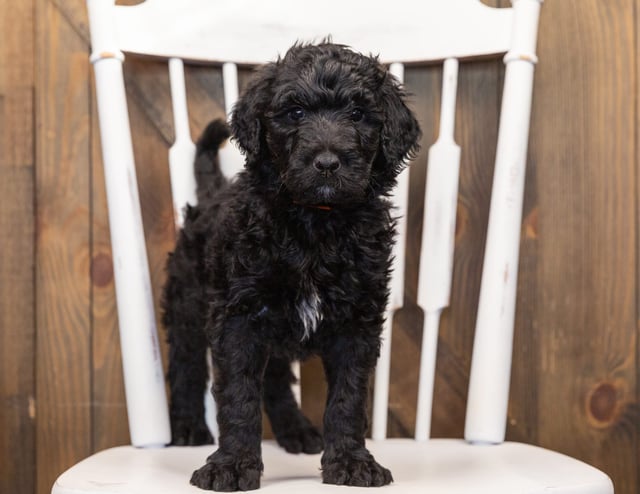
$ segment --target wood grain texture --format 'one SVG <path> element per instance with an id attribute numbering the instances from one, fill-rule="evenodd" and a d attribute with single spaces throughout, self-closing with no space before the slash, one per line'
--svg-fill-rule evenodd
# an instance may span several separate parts
<path id="1" fill-rule="evenodd" d="M 89 233 L 90 186 L 89 167 L 91 155 L 89 145 L 89 68 L 86 45 L 59 11 L 48 0 L 38 0 L 36 10 L 38 27 L 36 76 L 39 86 L 36 99 L 37 145 L 37 165 L 36 184 L 37 222 L 36 313 L 38 330 L 37 345 L 37 493 L 49 492 L 54 480 L 61 472 L 91 452 L 91 399 L 90 290 L 88 273 L 90 268 Z"/>
<path id="2" fill-rule="evenodd" d="M 637 366 L 637 258 L 635 200 L 636 154 L 635 115 L 630 96 L 637 90 L 634 39 L 634 1 L 628 0 L 605 2 L 594 0 L 570 0 L 545 3 L 542 15 L 539 48 L 541 61 L 536 76 L 530 155 L 536 169 L 538 206 L 537 330 L 538 338 L 537 440 L 542 445 L 578 457 L 603 469 L 613 478 L 617 493 L 637 493 L 638 445 Z"/>
<path id="3" fill-rule="evenodd" d="M 33 119 L 34 111 L 33 107 L 34 89 L 33 81 L 17 79 L 13 81 L 6 80 L 0 84 L 0 110 L 3 116 L 0 129 L 0 167 L 23 167 L 33 169 L 34 164 Z"/>
<path id="4" fill-rule="evenodd" d="M 12 240 L 3 246 L 0 261 L 0 456 L 0 492 L 18 492 L 28 494 L 33 493 L 35 488 L 35 393 L 34 356 L 35 348 L 34 291 L 34 241 L 33 168 L 2 166 L 0 170 L 0 230 Z M 6 116 L 0 113 L 0 120 Z"/>
<path id="5" fill-rule="evenodd" d="M 8 0 L 1 0 L 0 5 L 0 39 L 2 43 L 0 47 L 0 87 L 34 84 L 34 57 L 35 53 L 34 24 L 34 12 L 35 4 L 33 0 L 29 0 L 18 2 L 12 2 Z"/>
<path id="6" fill-rule="evenodd" d="M 34 56 L 33 1 L 15 2 L 0 0 L 0 238 L 4 239 L 0 244 L 0 459 L 0 492 L 15 492 L 30 494 L 35 493 L 36 453 L 35 430 L 35 340 L 34 294 L 35 227 L 33 194 L 34 186 L 35 154 L 33 148 L 34 116 L 33 112 L 34 76 Z"/>
<path id="7" fill-rule="evenodd" d="M 631 89 L 635 94 L 635 119 L 633 123 L 635 128 L 634 136 L 635 150 L 634 162 L 635 178 L 635 226 L 636 230 L 635 247 L 636 258 L 635 267 L 635 292 L 634 296 L 636 325 L 635 330 L 636 339 L 635 344 L 636 348 L 635 375 L 636 380 L 634 405 L 636 409 L 640 408 L 640 342 L 638 336 L 640 332 L 640 219 L 640 176 L 638 172 L 640 165 L 640 98 L 640 72 L 638 62 L 638 56 L 640 56 L 640 38 L 638 34 L 640 30 L 640 0 L 635 0 L 634 4 L 635 20 L 634 26 L 635 42 L 634 50 L 636 67 L 635 74 L 635 83 Z M 635 488 L 636 492 L 640 489 L 640 437 L 640 420 L 636 419 L 635 437 L 634 439 L 635 445 L 630 454 L 635 457 L 636 465 L 636 475 L 627 480 L 627 485 L 631 488 Z"/>
<path id="8" fill-rule="evenodd" d="M 0 123 L 0 166 L 7 167 L 24 166 L 30 168 L 34 166 L 33 129 L 34 53 L 34 1 L 14 2 L 0 0 L 0 109 L 2 116 Z"/>
<path id="9" fill-rule="evenodd" d="M 636 93 L 635 104 L 635 119 L 634 123 L 635 129 L 634 139 L 635 145 L 635 155 L 634 160 L 636 173 L 635 174 L 635 201 L 636 205 L 635 212 L 636 237 L 635 242 L 636 261 L 635 272 L 636 279 L 635 288 L 635 296 L 636 338 L 640 333 L 640 236 L 639 232 L 640 210 L 640 173 L 637 172 L 640 166 L 640 98 L 636 95 L 640 95 L 640 72 L 637 59 L 640 54 L 640 38 L 638 34 L 640 31 L 640 17 L 638 14 L 640 7 L 640 0 L 636 0 L 634 4 L 635 12 L 635 22 L 634 29 L 636 42 L 634 47 L 635 51 L 636 68 L 635 73 L 635 85 L 632 89 Z M 636 340 L 636 360 L 635 364 L 636 372 L 635 406 L 640 408 L 640 342 L 638 338 Z M 636 465 L 640 465 L 640 419 L 636 427 L 635 450 L 630 453 L 636 457 Z M 629 485 L 635 486 L 636 491 L 640 490 L 640 468 L 636 468 L 636 477 L 628 480 Z"/>
<path id="10" fill-rule="evenodd" d="M 0 166 L 0 231 L 11 239 L 1 247 L 0 264 L 0 459 L 0 492 L 18 492 L 28 494 L 35 492 L 35 393 L 34 358 L 35 346 L 34 293 L 34 235 L 33 168 Z M 0 113 L 0 120 L 5 121 L 6 114 Z"/>
<path id="11" fill-rule="evenodd" d="M 640 351 L 637 340 L 640 315 L 637 226 L 640 210 L 637 142 L 640 138 L 637 62 L 640 51 L 640 0 L 548 0 L 542 7 L 524 210 L 508 437 L 552 448 L 594 464 L 613 477 L 617 493 L 630 494 L 639 491 Z M 105 198 L 90 67 L 85 0 L 0 0 L 0 293 L 0 492 L 46 493 L 61 470 L 95 450 L 128 442 Z M 456 137 L 463 148 L 452 308 L 445 313 L 440 336 L 433 431 L 437 435 L 461 436 L 491 180 L 502 70 L 500 61 L 461 64 Z M 173 241 L 166 152 L 174 136 L 166 66 L 157 62 L 128 57 L 125 66 L 144 219 L 156 306 L 164 278 L 164 258 Z M 413 435 L 422 315 L 415 305 L 416 269 L 407 269 L 407 305 L 398 315 L 394 329 L 389 434 Z M 440 83 L 440 68 L 410 68 L 405 76 L 424 129 L 423 152 L 413 167 L 410 209 L 410 257 L 419 249 L 426 152 L 436 136 Z M 194 138 L 211 118 L 223 116 L 220 68 L 186 68 L 191 124 Z M 325 401 L 324 376 L 317 359 L 303 367 L 303 409 L 319 425 Z M 486 4 L 508 6 L 509 0 L 486 0 Z M 240 80 L 243 87 L 250 72 L 242 70 Z"/>

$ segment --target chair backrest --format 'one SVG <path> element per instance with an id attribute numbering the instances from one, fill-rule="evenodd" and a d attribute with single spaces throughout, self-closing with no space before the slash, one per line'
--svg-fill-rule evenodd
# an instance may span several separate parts
<path id="1" fill-rule="evenodd" d="M 513 0 L 511 8 L 493 9 L 476 0 L 399 0 L 372 5 L 369 0 L 325 0 L 320 8 L 291 0 L 259 1 L 149 0 L 134 6 L 116 6 L 113 0 L 88 0 L 89 14 L 109 212 L 127 403 L 132 443 L 140 447 L 168 444 L 170 436 L 163 375 L 155 323 L 122 71 L 123 52 L 168 59 L 176 136 L 169 157 L 176 224 L 179 228 L 184 204 L 196 202 L 193 163 L 195 149 L 189 130 L 182 60 L 222 65 L 227 114 L 238 97 L 237 64 L 260 64 L 276 57 L 298 40 L 320 40 L 331 34 L 332 40 L 366 53 L 375 53 L 402 82 L 405 64 L 444 62 L 443 88 L 439 138 L 430 150 L 417 303 L 425 312 L 416 429 L 416 439 L 426 439 L 429 435 L 439 315 L 449 303 L 460 149 L 453 140 L 458 60 L 505 54 L 506 70 L 495 169 L 467 406 L 465 437 L 470 442 L 500 443 L 504 440 L 510 374 L 521 217 L 538 16 L 542 0 Z M 399 220 L 390 302 L 381 355 L 376 371 L 372 435 L 375 440 L 385 437 L 386 431 L 390 354 L 391 326 L 394 311 L 403 306 L 406 233 L 406 219 Z M 242 166 L 243 158 L 232 144 L 221 149 L 222 170 L 230 177 Z M 408 172 L 402 174 L 393 198 L 401 218 L 407 218 Z"/>

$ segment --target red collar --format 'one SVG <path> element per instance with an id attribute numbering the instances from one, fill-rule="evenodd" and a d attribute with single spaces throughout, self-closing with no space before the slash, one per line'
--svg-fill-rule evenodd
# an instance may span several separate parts
<path id="1" fill-rule="evenodd" d="M 309 207 L 326 211 L 331 211 L 332 209 L 332 207 L 331 206 L 323 205 L 310 205 Z"/>
<path id="2" fill-rule="evenodd" d="M 332 207 L 331 206 L 323 205 L 312 205 L 302 204 L 296 201 L 294 201 L 294 204 L 312 208 L 321 210 L 326 211 L 331 211 L 332 209 Z"/>

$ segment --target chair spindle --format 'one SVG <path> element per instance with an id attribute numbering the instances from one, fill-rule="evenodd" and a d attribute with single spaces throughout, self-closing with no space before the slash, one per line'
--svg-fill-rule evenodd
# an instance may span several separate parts
<path id="1" fill-rule="evenodd" d="M 157 447 L 169 443 L 171 438 L 164 377 L 158 340 L 135 168 L 122 65 L 124 57 L 119 48 L 116 35 L 113 3 L 99 0 L 89 0 L 87 5 L 91 25 L 92 61 L 95 73 L 97 99 L 108 206 L 121 347 L 130 435 L 132 444 L 139 447 Z"/>
<path id="2" fill-rule="evenodd" d="M 229 140 L 219 151 L 221 169 L 226 178 L 231 179 L 244 168 L 244 157 L 234 140 Z M 236 63 L 224 63 L 222 67 L 224 97 L 226 114 L 228 119 L 230 118 L 233 108 L 239 97 L 238 72 Z"/>
<path id="3" fill-rule="evenodd" d="M 458 76 L 458 60 L 448 59 L 444 62 L 439 135 L 437 140 L 429 149 L 427 177 L 425 192 L 424 210 L 417 300 L 424 313 L 415 437 L 419 440 L 428 440 L 430 433 L 437 350 L 439 321 L 442 310 L 449 305 L 453 268 L 455 231 L 458 191 L 458 182 L 460 163 L 460 147 L 455 143 L 454 136 L 457 86 Z"/>
<path id="4" fill-rule="evenodd" d="M 526 161 L 534 69 L 537 58 L 535 53 L 539 13 L 542 0 L 513 0 L 514 24 L 511 46 L 504 59 L 506 66 L 492 193 L 471 368 L 465 427 L 465 440 L 475 443 L 502 443 L 505 439 L 513 339 L 521 225 Z"/>
<path id="5" fill-rule="evenodd" d="M 386 438 L 391 356 L 391 343 L 394 312 L 404 305 L 405 254 L 406 246 L 407 220 L 409 181 L 409 171 L 406 167 L 398 177 L 397 185 L 392 198 L 394 205 L 393 215 L 398 218 L 396 226 L 397 231 L 396 242 L 393 249 L 393 262 L 390 286 L 390 296 L 382 336 L 380 355 L 376 368 L 373 402 L 372 425 L 372 439 L 379 440 Z M 400 83 L 404 83 L 404 65 L 400 63 L 392 63 L 388 70 Z"/>
<path id="6" fill-rule="evenodd" d="M 169 69 L 172 105 L 174 124 L 175 140 L 169 151 L 170 180 L 172 192 L 175 224 L 177 229 L 181 228 L 184 220 L 184 209 L 187 203 L 195 206 L 197 201 L 194 169 L 195 147 L 190 134 L 183 61 L 172 57 L 169 61 Z"/>

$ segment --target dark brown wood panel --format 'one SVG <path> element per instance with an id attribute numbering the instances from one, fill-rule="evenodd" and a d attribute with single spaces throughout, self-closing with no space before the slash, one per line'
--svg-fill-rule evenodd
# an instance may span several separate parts
<path id="1" fill-rule="evenodd" d="M 35 353 L 34 282 L 34 206 L 33 195 L 35 162 L 33 144 L 34 43 L 33 0 L 16 3 L 0 2 L 0 238 L 6 239 L 0 242 L 0 459 L 0 492 L 25 492 L 31 494 L 35 489 L 36 456 L 35 441 Z"/>
<path id="2" fill-rule="evenodd" d="M 34 291 L 34 241 L 33 188 L 33 167 L 10 167 L 0 166 L 0 230 L 11 237 L 11 243 L 2 246 L 0 258 L 0 459 L 0 492 L 32 492 L 34 488 L 35 466 L 35 367 L 34 354 L 35 348 Z M 0 119 L 4 119 L 4 115 L 0 114 Z"/>
<path id="3" fill-rule="evenodd" d="M 37 156 L 36 191 L 37 221 L 36 312 L 38 329 L 37 350 L 37 493 L 47 493 L 58 474 L 91 452 L 91 401 L 90 290 L 88 274 L 90 270 L 90 163 L 89 130 L 90 114 L 89 67 L 86 44 L 57 8 L 46 0 L 38 0 L 36 4 L 37 34 L 36 76 L 39 86 L 36 92 Z"/>
<path id="4" fill-rule="evenodd" d="M 635 408 L 640 407 L 640 342 L 637 338 L 640 334 L 640 236 L 638 232 L 640 217 L 640 174 L 638 170 L 640 166 L 640 98 L 636 95 L 640 95 L 640 74 L 637 63 L 637 58 L 640 53 L 640 18 L 638 14 L 640 7 L 640 0 L 636 0 L 634 4 L 635 10 L 635 23 L 634 27 L 635 39 L 635 55 L 636 59 L 635 84 L 632 88 L 635 94 L 635 132 L 634 136 L 635 150 L 634 162 L 635 166 L 635 201 L 636 205 L 635 214 L 636 240 L 635 246 L 636 260 L 635 273 L 636 277 L 635 292 L 635 307 L 636 325 L 635 332 L 636 360 L 635 365 L 636 373 Z M 636 420 L 636 430 L 635 445 L 630 454 L 636 457 L 636 477 L 628 480 L 629 485 L 634 486 L 636 491 L 640 490 L 640 420 Z"/>
<path id="5" fill-rule="evenodd" d="M 636 117 L 631 97 L 637 90 L 633 1 L 567 0 L 545 4 L 541 24 L 539 51 L 541 60 L 537 73 L 530 156 L 536 170 L 538 205 L 538 275 L 536 320 L 538 365 L 529 372 L 538 372 L 537 407 L 539 444 L 576 456 L 605 470 L 613 479 L 618 493 L 637 493 L 637 452 L 638 426 L 636 345 L 637 257 L 635 201 L 636 153 L 635 131 Z"/>

